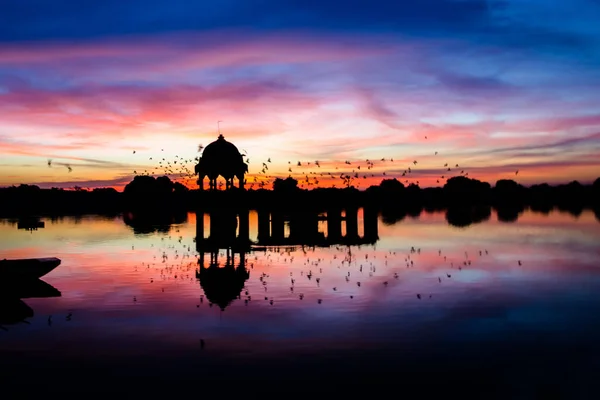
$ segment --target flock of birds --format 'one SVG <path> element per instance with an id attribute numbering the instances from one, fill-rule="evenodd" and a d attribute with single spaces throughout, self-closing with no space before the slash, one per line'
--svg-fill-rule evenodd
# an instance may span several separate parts
<path id="1" fill-rule="evenodd" d="M 63 166 L 67 168 L 68 172 L 72 172 L 73 169 L 72 168 L 70 164 L 66 163 L 53 163 L 53 161 L 52 159 L 48 159 L 47 164 L 49 168 L 52 168 L 53 165 L 58 165 Z"/>
<path id="2" fill-rule="evenodd" d="M 270 188 L 275 179 L 291 177 L 297 180 L 300 188 L 307 189 L 321 187 L 361 187 L 363 182 L 368 186 L 375 183 L 372 179 L 379 178 L 396 178 L 406 184 L 420 185 L 417 170 L 418 160 L 396 160 L 389 158 L 359 160 L 331 161 L 297 161 L 287 160 L 287 172 L 272 172 L 272 158 L 258 162 L 258 168 L 248 174 L 246 180 L 247 187 L 251 189 Z M 191 188 L 196 188 L 195 164 L 199 161 L 201 155 L 182 157 L 178 155 L 171 157 L 167 156 L 163 147 L 159 156 L 152 155 L 132 150 L 132 155 L 149 158 L 139 161 L 138 165 L 146 165 L 131 171 L 134 176 L 142 175 L 151 176 L 167 176 L 172 180 Z M 438 174 L 430 176 L 431 170 L 423 172 L 421 176 L 435 179 L 436 185 L 443 185 L 447 179 L 453 176 L 462 176 L 469 177 L 469 172 L 458 163 L 451 163 L 447 161 L 440 161 L 437 168 Z M 48 167 L 59 165 L 67 168 L 68 172 L 74 171 L 71 165 L 66 163 L 57 163 L 49 158 Z M 243 161 L 250 166 L 250 161 L 247 151 L 242 150 Z M 205 147 L 199 143 L 197 150 L 201 154 Z M 223 188 L 224 182 L 219 180 L 219 188 Z M 432 156 L 437 157 L 440 151 L 434 151 Z M 515 170 L 515 176 L 519 174 L 519 170 Z M 428 140 L 426 135 L 423 140 Z"/>
<path id="3" fill-rule="evenodd" d="M 461 255 L 447 254 L 440 249 L 427 252 L 417 247 L 411 247 L 403 251 L 392 250 L 382 251 L 375 246 L 346 246 L 338 245 L 325 249 L 311 247 L 275 248 L 265 252 L 258 251 L 245 254 L 246 268 L 250 273 L 250 277 L 237 299 L 247 305 L 256 300 L 267 302 L 274 306 L 279 300 L 278 296 L 286 300 L 295 297 L 300 301 L 314 301 L 318 304 L 322 304 L 328 292 L 352 299 L 359 295 L 360 289 L 371 288 L 373 284 L 385 287 L 391 286 L 403 278 L 401 270 L 418 270 L 420 266 L 434 267 L 438 274 L 430 278 L 438 284 L 442 284 L 457 274 L 490 256 L 488 249 L 480 249 L 470 253 L 466 251 Z M 156 253 L 152 259 L 134 267 L 135 272 L 144 273 L 149 283 L 161 285 L 161 292 L 165 293 L 165 285 L 184 283 L 199 284 L 196 276 L 199 256 L 193 244 L 184 241 L 184 237 L 170 234 L 160 239 L 161 246 L 154 246 Z M 413 294 L 417 300 L 432 298 L 434 293 L 423 293 L 417 292 Z M 205 304 L 210 308 L 213 304 L 201 294 L 197 308 Z M 282 277 L 282 273 L 276 270 L 284 267 L 289 273 L 288 287 Z M 218 255 L 221 267 L 226 263 L 226 250 L 221 250 Z M 239 265 L 239 255 L 237 253 L 235 266 Z M 517 265 L 522 266 L 522 260 L 516 260 Z M 138 297 L 133 297 L 133 303 L 138 302 Z M 275 282 L 270 281 L 276 273 Z M 205 260 L 206 267 L 209 260 Z M 251 273 L 256 269 L 256 274 Z"/>

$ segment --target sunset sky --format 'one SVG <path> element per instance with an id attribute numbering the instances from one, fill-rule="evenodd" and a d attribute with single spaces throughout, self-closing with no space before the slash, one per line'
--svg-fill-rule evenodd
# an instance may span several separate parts
<path id="1" fill-rule="evenodd" d="M 250 160 L 248 182 L 292 174 L 299 179 L 309 174 L 310 187 L 340 185 L 340 172 L 361 172 L 355 184 L 361 189 L 386 177 L 397 177 L 426 186 L 443 184 L 441 177 L 467 172 L 468 176 L 492 182 L 505 177 L 527 184 L 542 182 L 559 183 L 576 179 L 587 184 L 600 175 L 600 4 L 597 0 L 497 0 L 341 1 L 223 0 L 214 3 L 171 0 L 82 2 L 74 0 L 4 0 L 0 9 L 0 186 L 27 183 L 48 187 L 121 187 L 132 179 L 135 171 L 161 173 L 157 162 L 199 157 L 198 146 L 216 140 L 218 119 L 225 138 L 244 150 Z M 364 179 L 367 159 L 376 161 Z M 270 159 L 269 170 L 261 175 L 262 163 Z M 408 177 L 400 177 L 409 165 L 412 170 Z"/>

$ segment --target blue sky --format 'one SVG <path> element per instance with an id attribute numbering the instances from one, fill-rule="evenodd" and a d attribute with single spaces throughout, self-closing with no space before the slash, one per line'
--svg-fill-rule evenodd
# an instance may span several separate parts
<path id="1" fill-rule="evenodd" d="M 222 120 L 226 137 L 245 149 L 256 162 L 250 164 L 250 176 L 264 182 L 289 174 L 287 160 L 321 160 L 343 169 L 345 160 L 386 157 L 398 160 L 396 165 L 378 165 L 365 184 L 385 176 L 400 176 L 414 158 L 419 157 L 423 169 L 416 168 L 410 179 L 434 186 L 441 178 L 441 166 L 433 151 L 472 170 L 471 176 L 489 180 L 508 177 L 516 168 L 522 171 L 522 182 L 589 180 L 600 174 L 598 159 L 600 148 L 600 2 L 595 0 L 552 1 L 532 0 L 510 1 L 446 0 L 396 1 L 236 1 L 208 2 L 108 0 L 104 2 L 4 0 L 0 17 L 0 112 L 8 117 L 0 125 L 0 185 L 27 183 L 91 186 L 112 182 L 116 187 L 130 179 L 135 169 L 159 171 L 148 159 L 167 146 L 169 154 L 195 158 L 197 145 L 214 140 L 216 120 Z M 46 167 L 46 158 L 73 165 L 73 171 Z M 261 173 L 261 163 L 271 156 L 274 164 L 269 173 Z M 149 157 L 133 157 L 132 148 Z M 296 170 L 292 174 L 307 175 L 309 169 Z"/>

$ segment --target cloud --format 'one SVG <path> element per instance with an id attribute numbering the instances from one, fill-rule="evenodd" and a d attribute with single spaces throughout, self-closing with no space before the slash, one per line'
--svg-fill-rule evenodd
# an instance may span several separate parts
<path id="1" fill-rule="evenodd" d="M 319 103 L 319 99 L 303 93 L 298 89 L 282 82 L 236 82 L 210 87 L 183 85 L 166 87 L 112 86 L 91 86 L 49 91 L 34 89 L 8 93 L 0 97 L 0 109 L 5 111 L 4 123 L 30 127 L 27 132 L 18 137 L 34 137 L 45 130 L 44 139 L 58 141 L 62 149 L 76 149 L 80 147 L 105 146 L 106 141 L 148 136 L 154 132 L 167 132 L 193 126 L 212 126 L 216 115 L 230 123 L 234 130 L 243 135 L 245 130 L 255 136 L 270 125 L 265 134 L 276 127 L 271 118 L 261 111 L 269 108 L 274 113 L 287 113 L 299 108 L 312 107 Z M 55 127 L 55 132 L 47 133 L 48 127 Z M 72 127 L 76 127 L 78 133 L 71 133 Z M 252 125 L 243 123 L 252 119 Z M 260 121 L 261 113 L 264 120 Z M 73 142 L 74 137 L 79 143 Z M 63 133 L 61 128 L 68 132 Z"/>
<path id="2" fill-rule="evenodd" d="M 128 169 L 142 168 L 132 149 L 148 158 L 167 146 L 166 153 L 195 155 L 198 142 L 206 144 L 216 135 L 216 121 L 222 119 L 225 136 L 250 154 L 252 173 L 262 160 L 273 157 L 272 173 L 287 176 L 287 160 L 321 160 L 324 164 L 371 158 L 419 159 L 423 168 L 432 169 L 439 159 L 451 158 L 474 167 L 494 166 L 500 172 L 505 164 L 588 160 L 597 150 L 600 99 L 596 29 L 589 23 L 597 8 L 585 0 L 575 0 L 589 15 L 582 16 L 583 25 L 573 24 L 578 8 L 557 4 L 559 13 L 535 1 L 428 0 L 421 2 L 353 2 L 340 8 L 340 2 L 263 2 L 269 13 L 235 0 L 217 6 L 203 5 L 203 13 L 195 13 L 196 5 L 177 6 L 160 1 L 149 8 L 136 1 L 118 5 L 112 0 L 85 11 L 64 0 L 45 10 L 46 4 L 31 8 L 27 1 L 8 4 L 0 22 L 0 152 L 10 165 L 29 165 L 28 157 L 63 158 L 88 168 L 119 174 Z M 554 179 L 549 166 L 537 169 L 541 179 Z M 98 18 L 111 14 L 111 25 Z M 557 19 L 561 12 L 573 19 Z M 576 161 L 571 171 L 579 173 Z"/>
<path id="3" fill-rule="evenodd" d="M 111 179 L 85 180 L 75 180 L 55 182 L 56 181 L 44 181 L 34 182 L 30 184 L 36 185 L 42 188 L 72 188 L 76 186 L 89 189 L 110 187 L 118 189 L 123 189 L 125 185 L 133 179 L 133 176 L 122 176 L 122 177 Z"/>
<path id="4" fill-rule="evenodd" d="M 547 151 L 551 150 L 566 151 L 578 146 L 586 147 L 590 150 L 590 146 L 593 148 L 600 147 L 600 131 L 592 134 L 586 135 L 579 137 L 571 137 L 549 143 L 540 143 L 517 146 L 492 149 L 485 151 L 488 153 L 509 153 L 531 151 L 529 150 L 538 151 Z"/>

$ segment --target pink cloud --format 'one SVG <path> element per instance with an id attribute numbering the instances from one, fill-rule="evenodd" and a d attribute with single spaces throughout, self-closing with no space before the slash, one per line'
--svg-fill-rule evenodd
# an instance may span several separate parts
<path id="1" fill-rule="evenodd" d="M 358 38 L 350 39 L 337 37 L 311 36 L 306 34 L 284 33 L 275 37 L 261 37 L 233 32 L 213 32 L 195 35 L 189 33 L 176 35 L 167 35 L 150 38 L 137 38 L 77 44 L 61 42 L 12 46 L 4 44 L 0 49 L 0 63 L 11 65 L 42 65 L 47 68 L 67 71 L 71 73 L 98 72 L 109 69 L 117 61 L 119 78 L 133 78 L 169 72 L 232 66 L 236 67 L 269 64 L 290 64 L 347 60 L 390 53 L 399 47 L 396 43 L 393 47 L 388 40 L 381 38 L 376 45 L 370 40 Z"/>
<path id="2" fill-rule="evenodd" d="M 192 140 L 204 141 L 215 136 L 215 120 L 226 120 L 226 138 L 250 150 L 252 177 L 260 177 L 260 163 L 273 156 L 272 175 L 287 177 L 287 162 L 320 160 L 330 171 L 346 171 L 344 160 L 392 158 L 405 167 L 377 165 L 361 185 L 399 174 L 417 157 L 423 169 L 418 178 L 421 185 L 437 184 L 433 171 L 442 160 L 454 159 L 493 178 L 518 165 L 536 172 L 541 180 L 567 177 L 560 171 L 571 156 L 571 169 L 587 180 L 590 173 L 579 170 L 582 160 L 592 169 L 596 164 L 587 157 L 594 154 L 598 136 L 588 131 L 600 125 L 600 115 L 589 111 L 595 105 L 593 96 L 583 96 L 568 102 L 544 88 L 522 88 L 496 77 L 486 77 L 457 73 L 448 65 L 439 65 L 439 43 L 393 42 L 388 38 L 348 39 L 294 35 L 266 38 L 251 36 L 243 39 L 231 33 L 218 32 L 202 36 L 185 35 L 80 44 L 62 43 L 0 47 L 0 64 L 37 72 L 30 80 L 16 73 L 0 80 L 0 111 L 3 116 L 0 154 L 21 160 L 24 156 L 65 158 L 86 163 L 85 158 L 100 159 L 117 154 L 128 161 L 99 165 L 118 174 L 141 163 L 132 157 L 132 150 L 149 153 L 162 143 L 175 143 L 187 155 L 196 153 L 188 148 Z M 552 154 L 543 159 L 544 152 L 576 147 L 578 152 L 559 156 Z M 294 176 L 301 177 L 306 170 L 292 166 Z M 398 71 L 390 72 L 391 61 Z M 52 84 L 39 86 L 45 79 Z"/>
<path id="3" fill-rule="evenodd" d="M 86 148 L 105 149 L 107 140 L 122 148 L 132 148 L 127 144 L 119 144 L 137 137 L 143 138 L 158 134 L 176 133 L 180 137 L 199 137 L 198 127 L 214 126 L 215 115 L 229 122 L 229 136 L 233 138 L 269 135 L 284 127 L 276 117 L 302 109 L 316 107 L 320 100 L 285 86 L 272 83 L 251 82 L 247 83 L 231 83 L 208 88 L 189 86 L 179 86 L 164 88 L 120 87 L 105 87 L 97 86 L 58 91 L 46 91 L 30 89 L 0 96 L 0 110 L 4 110 L 4 123 L 18 127 L 29 132 L 18 136 L 20 141 L 29 146 L 11 145 L 3 148 L 1 152 L 17 154 L 46 153 L 51 149 L 60 150 L 76 150 Z M 37 139 L 41 133 L 45 139 L 41 142 Z M 145 146 L 143 142 L 135 148 L 139 149 Z M 78 133 L 70 132 L 74 126 Z M 267 108 L 272 114 L 263 113 Z"/>

